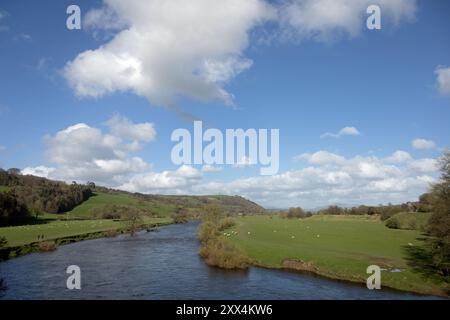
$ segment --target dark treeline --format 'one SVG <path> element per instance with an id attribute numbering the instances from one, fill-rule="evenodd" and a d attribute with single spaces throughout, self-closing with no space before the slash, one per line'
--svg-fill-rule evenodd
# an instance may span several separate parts
<path id="1" fill-rule="evenodd" d="M 52 181 L 44 178 L 27 175 L 21 175 L 17 169 L 10 169 L 7 171 L 0 169 L 0 185 L 8 187 L 8 191 L 0 192 L 0 225 L 6 225 L 19 224 L 44 212 L 51 213 L 62 213 L 72 209 L 86 200 L 93 194 L 92 185 L 82 185 L 74 183 L 70 185 L 63 182 Z"/>

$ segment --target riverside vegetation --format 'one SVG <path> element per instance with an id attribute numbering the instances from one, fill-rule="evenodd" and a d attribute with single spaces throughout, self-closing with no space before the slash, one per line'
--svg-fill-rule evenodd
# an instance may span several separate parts
<path id="1" fill-rule="evenodd" d="M 262 207 L 241 197 L 235 196 L 181 196 L 147 195 L 114 190 L 98 186 L 93 183 L 82 185 L 75 183 L 70 184 L 27 175 L 21 175 L 19 169 L 11 169 L 7 171 L 0 169 L 0 260 L 5 259 L 35 251 L 45 251 L 54 250 L 59 245 L 82 240 L 115 235 L 124 232 L 132 234 L 141 229 L 150 230 L 155 227 L 171 223 L 184 223 L 191 219 L 197 219 L 205 206 L 214 204 L 226 208 L 227 214 L 236 214 L 242 212 L 253 213 L 265 211 Z"/>

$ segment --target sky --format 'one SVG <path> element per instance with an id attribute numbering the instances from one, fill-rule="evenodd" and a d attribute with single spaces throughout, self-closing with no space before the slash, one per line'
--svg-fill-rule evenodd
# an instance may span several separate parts
<path id="1" fill-rule="evenodd" d="M 398 203 L 416 200 L 439 176 L 436 160 L 449 145 L 450 95 L 450 5 L 448 1 L 376 0 L 247 0 L 176 0 L 166 1 L 148 0 L 58 1 L 0 0 L 0 168 L 21 168 L 23 174 L 33 174 L 64 181 L 93 181 L 98 184 L 133 192 L 172 194 L 218 194 L 241 195 L 269 208 L 303 207 L 315 208 L 333 204 L 345 205 Z M 260 166 L 243 162 L 236 165 L 175 165 L 170 158 L 176 142 L 170 140 L 174 129 L 185 128 L 192 132 L 194 119 L 202 121 L 205 128 L 230 129 L 279 129 L 279 171 L 273 175 L 260 175 Z M 81 8 L 81 30 L 68 30 L 66 9 L 73 3 Z M 377 4 L 381 11 L 381 30 L 368 30 L 366 7 Z"/>

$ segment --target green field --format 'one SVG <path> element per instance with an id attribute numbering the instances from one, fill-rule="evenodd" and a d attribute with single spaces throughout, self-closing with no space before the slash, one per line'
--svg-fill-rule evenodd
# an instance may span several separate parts
<path id="1" fill-rule="evenodd" d="M 10 190 L 10 187 L 6 186 L 1 186 L 0 184 L 0 192 L 6 192 Z"/>
<path id="2" fill-rule="evenodd" d="M 0 228 L 0 236 L 5 236 L 8 242 L 8 246 L 12 247 L 26 245 L 38 241 L 38 235 L 44 235 L 44 240 L 54 240 L 62 238 L 112 230 L 117 230 L 125 228 L 125 222 L 97 218 L 92 215 L 93 209 L 108 205 L 116 205 L 134 207 L 149 209 L 156 217 L 144 217 L 143 219 L 145 224 L 166 224 L 174 221 L 170 217 L 174 210 L 171 206 L 147 201 L 142 201 L 129 194 L 119 193 L 96 193 L 96 194 L 69 212 L 60 214 L 40 213 L 38 217 L 38 224 L 7 227 Z M 8 187 L 1 187 L 0 191 L 6 191 Z"/>
<path id="3" fill-rule="evenodd" d="M 55 220 L 43 224 L 6 227 L 0 228 L 0 236 L 6 237 L 9 246 L 19 246 L 38 241 L 38 235 L 44 235 L 44 240 L 55 240 L 60 238 L 87 234 L 97 232 L 122 229 L 126 227 L 124 222 L 111 220 L 97 219 L 99 220 L 75 220 L 71 221 Z M 143 222 L 146 224 L 165 224 L 173 222 L 171 218 L 149 218 L 145 217 Z"/>
<path id="4" fill-rule="evenodd" d="M 93 209 L 105 206 L 106 205 L 115 205 L 137 207 L 137 208 L 148 209 L 154 214 L 160 217 L 168 217 L 175 212 L 175 206 L 158 203 L 154 203 L 150 201 L 142 201 L 128 194 L 122 193 L 96 193 L 96 194 L 80 205 L 76 207 L 71 211 L 66 214 L 71 218 L 92 218 L 92 213 Z"/>
<path id="5" fill-rule="evenodd" d="M 232 230 L 238 232 L 227 236 L 234 244 L 254 260 L 255 264 L 272 268 L 283 268 L 283 260 L 300 260 L 315 267 L 314 273 L 333 278 L 361 282 L 365 282 L 368 276 L 365 271 L 369 265 L 375 264 L 382 268 L 382 285 L 397 289 L 430 294 L 444 294 L 444 283 L 424 278 L 421 274 L 415 272 L 407 265 L 405 247 L 420 246 L 422 241 L 416 239 L 422 235 L 417 231 L 388 229 L 380 220 L 367 216 L 316 216 L 302 220 L 294 219 L 283 219 L 277 216 L 246 216 L 238 219 L 236 225 Z"/>

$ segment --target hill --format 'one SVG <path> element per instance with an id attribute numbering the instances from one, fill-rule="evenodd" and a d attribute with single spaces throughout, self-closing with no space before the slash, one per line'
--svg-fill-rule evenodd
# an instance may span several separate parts
<path id="1" fill-rule="evenodd" d="M 221 206 L 226 213 L 231 215 L 242 214 L 252 214 L 265 212 L 264 208 L 240 196 L 215 195 L 201 196 L 150 195 L 138 193 L 133 193 L 97 186 L 93 182 L 85 185 L 73 183 L 69 185 L 63 182 L 27 175 L 22 175 L 16 171 L 11 171 L 0 170 L 0 226 L 28 224 L 39 218 L 74 219 L 98 219 L 105 218 L 110 219 L 119 218 L 125 212 L 132 208 L 144 216 L 159 217 L 170 217 L 180 213 L 195 217 L 200 215 L 204 206 L 215 205 Z"/>

